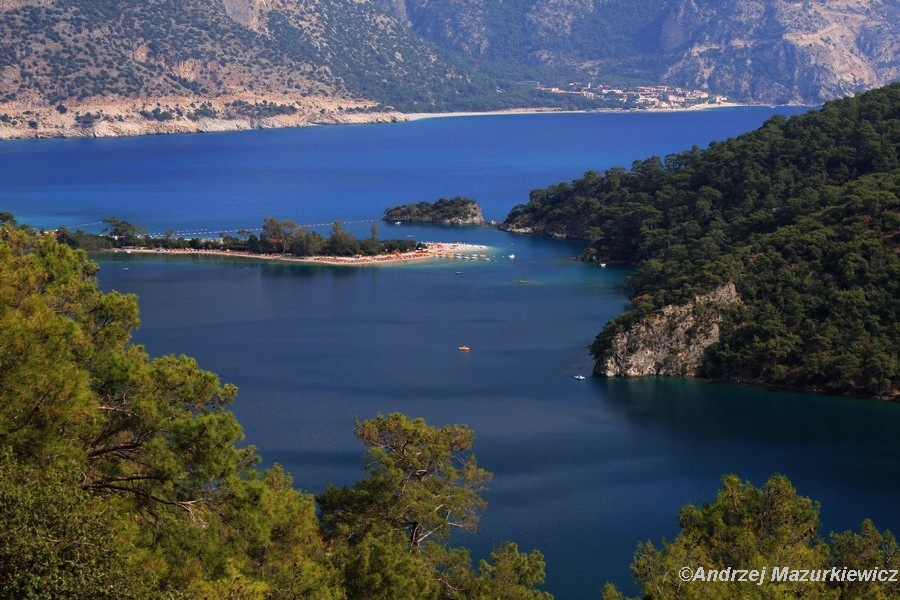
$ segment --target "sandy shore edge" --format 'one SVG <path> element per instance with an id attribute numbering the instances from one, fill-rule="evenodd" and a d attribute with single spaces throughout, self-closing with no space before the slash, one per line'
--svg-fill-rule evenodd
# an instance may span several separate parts
<path id="1" fill-rule="evenodd" d="M 238 251 L 191 249 L 166 249 L 134 248 L 105 250 L 97 253 L 172 255 L 177 256 L 215 256 L 253 260 L 297 263 L 351 266 L 368 266 L 386 264 L 400 264 L 408 262 L 442 258 L 458 254 L 470 255 L 474 253 L 482 254 L 492 250 L 489 246 L 467 243 L 427 242 L 422 244 L 423 248 L 417 251 L 369 256 L 358 255 L 349 257 L 329 256 L 298 257 L 275 254 L 262 254 Z"/>
<path id="2" fill-rule="evenodd" d="M 318 100 L 306 104 L 294 114 L 262 118 L 200 118 L 194 121 L 184 117 L 163 122 L 148 120 L 140 113 L 149 106 L 150 100 L 73 104 L 66 114 L 59 114 L 54 108 L 47 106 L 36 107 L 23 103 L 0 103 L 0 113 L 10 113 L 14 118 L 9 122 L 0 122 L 0 141 L 33 138 L 97 138 L 138 136 L 142 135 L 229 132 L 256 129 L 280 129 L 320 125 L 397 123 L 436 118 L 552 114 L 624 114 L 689 112 L 757 106 L 763 105 L 725 102 L 673 108 L 608 108 L 569 110 L 546 107 L 515 108 L 491 111 L 434 112 L 406 113 L 394 111 L 384 112 L 369 104 Z M 103 116 L 91 126 L 77 125 L 75 115 L 82 112 Z M 180 107 L 191 99 L 179 98 L 160 99 L 165 107 Z M 217 110 L 224 111 L 221 98 L 215 100 Z M 273 96 L 268 100 L 275 102 L 280 99 Z M 289 99 L 280 98 L 284 102 L 290 104 Z"/>
<path id="3" fill-rule="evenodd" d="M 470 112 L 413 113 L 401 113 L 403 119 L 410 121 L 434 118 L 485 116 L 522 115 L 549 114 L 582 114 L 605 113 L 615 114 L 638 113 L 665 113 L 690 112 L 733 108 L 752 107 L 764 105 L 723 102 L 716 104 L 698 104 L 687 107 L 673 108 L 633 108 L 629 109 L 607 108 L 576 110 L 571 110 L 548 108 L 518 108 L 479 112 L 474 111 Z"/>

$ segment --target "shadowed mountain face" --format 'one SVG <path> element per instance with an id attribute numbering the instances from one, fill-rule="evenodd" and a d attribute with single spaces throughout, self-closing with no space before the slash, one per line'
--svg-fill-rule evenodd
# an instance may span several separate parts
<path id="1" fill-rule="evenodd" d="M 785 1 L 775 0 L 512 0 L 498 3 L 482 0 L 376 0 L 380 7 L 438 45 L 473 55 L 579 70 L 599 81 L 615 80 L 657 82 L 704 89 L 744 101 L 817 103 L 888 83 L 900 77 L 900 27 L 900 5 L 890 0 Z"/>
<path id="2" fill-rule="evenodd" d="M 767 1 L 751 0 L 724 2 L 705 0 L 685 0 L 675 3 L 662 24 L 662 49 L 672 54 L 673 60 L 667 64 L 663 77 L 667 81 L 692 87 L 703 86 L 736 98 L 764 102 L 820 102 L 888 83 L 900 77 L 900 26 L 900 3 L 889 1 L 843 0 L 837 1 Z"/>
<path id="3" fill-rule="evenodd" d="M 785 0 L 515 0 L 221 0 L 0 0 L 0 101 L 51 105 L 88 99 L 211 98 L 232 95 L 246 101 L 252 94 L 365 99 L 406 110 L 479 109 L 539 104 L 515 84 L 535 80 L 557 85 L 576 80 L 603 83 L 662 83 L 702 89 L 743 101 L 816 103 L 895 80 L 900 74 L 899 6 L 894 0 L 789 1 Z"/>

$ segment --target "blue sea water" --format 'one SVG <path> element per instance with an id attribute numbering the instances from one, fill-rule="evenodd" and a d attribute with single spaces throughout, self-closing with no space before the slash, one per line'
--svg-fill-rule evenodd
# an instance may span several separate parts
<path id="1" fill-rule="evenodd" d="M 895 499 L 900 491 L 900 411 L 895 405 L 693 381 L 574 379 L 592 368 L 586 348 L 603 324 L 627 308 L 623 268 L 599 268 L 570 260 L 582 247 L 578 242 L 512 235 L 489 228 L 445 228 L 378 223 L 381 236 L 489 244 L 491 261 L 453 261 L 359 268 L 249 262 L 232 259 L 125 254 L 99 256 L 102 287 L 140 294 L 143 325 L 134 338 L 153 354 L 186 353 L 241 389 L 234 411 L 267 464 L 283 463 L 302 489 L 320 493 L 328 482 L 348 486 L 361 477 L 362 448 L 352 435 L 354 419 L 397 411 L 437 424 L 464 423 L 475 429 L 478 462 L 496 475 L 485 495 L 489 505 L 477 534 L 456 537 L 480 558 L 505 539 L 545 553 L 548 589 L 560 598 L 596 598 L 605 580 L 633 592 L 628 565 L 637 541 L 676 536 L 678 507 L 712 500 L 724 473 L 734 473 L 759 485 L 774 472 L 787 474 L 802 493 L 821 501 L 825 531 L 854 528 L 868 516 L 881 528 L 900 528 Z M 39 227 L 76 226 L 114 215 L 158 232 L 253 228 L 269 215 L 317 226 L 339 220 L 363 235 L 388 205 L 462 195 L 478 199 L 488 218 L 500 219 L 532 189 L 656 154 L 663 155 L 751 130 L 780 109 L 751 108 L 697 113 L 504 116 L 434 119 L 401 124 L 109 140 L 24 141 L 0 144 L 0 207 Z"/>
<path id="2" fill-rule="evenodd" d="M 98 140 L 85 139 L 12 141 L 0 144 L 0 202 L 23 221 L 43 227 L 73 227 L 98 221 L 111 215 L 139 224 L 151 232 L 237 229 L 259 226 L 265 216 L 291 218 L 302 224 L 378 219 L 388 206 L 462 195 L 477 199 L 489 219 L 502 220 L 515 204 L 527 201 L 530 190 L 579 177 L 587 170 L 625 165 L 653 154 L 662 156 L 748 131 L 776 112 L 797 112 L 801 109 L 743 108 L 692 113 L 513 115 L 429 119 L 400 124 L 321 126 L 298 130 L 274 130 L 208 135 L 165 136 Z"/>

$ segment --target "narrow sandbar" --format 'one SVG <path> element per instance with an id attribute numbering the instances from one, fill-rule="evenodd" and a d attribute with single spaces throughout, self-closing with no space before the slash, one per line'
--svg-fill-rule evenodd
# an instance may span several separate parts
<path id="1" fill-rule="evenodd" d="M 436 118 L 484 116 L 519 115 L 552 114 L 630 113 L 664 113 L 689 112 L 728 108 L 748 107 L 756 105 L 728 102 L 722 102 L 714 104 L 704 103 L 688 106 L 679 107 L 625 108 L 602 108 L 578 110 L 555 109 L 551 107 L 543 108 L 525 108 L 478 112 L 447 112 L 425 113 L 403 113 L 403 117 L 408 121 Z"/>
<path id="2" fill-rule="evenodd" d="M 146 254 L 217 256 L 257 260 L 354 266 L 361 266 L 385 264 L 392 264 L 433 259 L 460 254 L 483 253 L 492 249 L 488 246 L 468 243 L 428 242 L 422 244 L 422 248 L 416 251 L 368 256 L 363 255 L 347 256 L 319 256 L 299 257 L 277 254 L 264 254 L 241 251 L 196 249 L 171 249 L 131 248 L 113 249 L 113 253 L 139 253 Z"/>

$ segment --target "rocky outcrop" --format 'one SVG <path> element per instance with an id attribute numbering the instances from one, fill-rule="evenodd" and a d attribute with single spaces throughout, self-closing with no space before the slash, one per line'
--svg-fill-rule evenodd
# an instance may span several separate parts
<path id="1" fill-rule="evenodd" d="M 490 31 L 486 21 L 488 9 L 484 0 L 446 0 L 436 3 L 431 0 L 374 0 L 375 5 L 412 29 L 415 33 L 443 47 L 474 55 L 483 55 L 488 51 L 490 44 Z"/>
<path id="2" fill-rule="evenodd" d="M 577 22 L 593 12 L 595 8 L 593 0 L 536 0 L 526 15 L 526 19 L 532 26 L 537 35 L 546 38 L 571 35 L 573 26 Z"/>
<path id="3" fill-rule="evenodd" d="M 386 210 L 384 220 L 402 222 L 414 222 L 447 225 L 484 225 L 484 220 L 481 207 L 472 199 L 457 197 L 453 199 L 440 199 L 434 203 L 424 202 L 393 207 Z"/>
<path id="4" fill-rule="evenodd" d="M 620 376 L 634 377 L 660 375 L 688 377 L 696 375 L 707 349 L 719 341 L 724 308 L 742 303 L 733 283 L 728 283 L 705 295 L 696 297 L 692 302 L 677 306 L 668 306 L 636 323 L 627 330 L 614 336 L 608 348 L 595 364 L 594 370 L 595 374 L 609 377 Z"/>
<path id="5" fill-rule="evenodd" d="M 569 238 L 587 238 L 584 234 L 586 225 L 582 219 L 568 220 L 558 220 L 536 217 L 522 204 L 513 208 L 505 220 L 498 225 L 498 229 L 512 233 L 542 235 L 560 239 Z"/>
<path id="6" fill-rule="evenodd" d="M 527 226 L 519 226 L 503 222 L 498 225 L 498 229 L 502 231 L 506 231 L 511 233 L 526 234 L 535 234 L 537 233 L 533 227 Z"/>
<path id="7" fill-rule="evenodd" d="M 900 39 L 897 24 L 900 14 L 898 3 L 881 0 L 837 0 L 825 3 L 749 0 L 725 3 L 708 0 L 676 0 L 671 6 L 661 28 L 661 49 L 672 57 L 662 79 L 671 84 L 710 90 L 746 101 L 786 103 L 817 103 L 883 85 L 900 77 L 897 55 Z"/>

